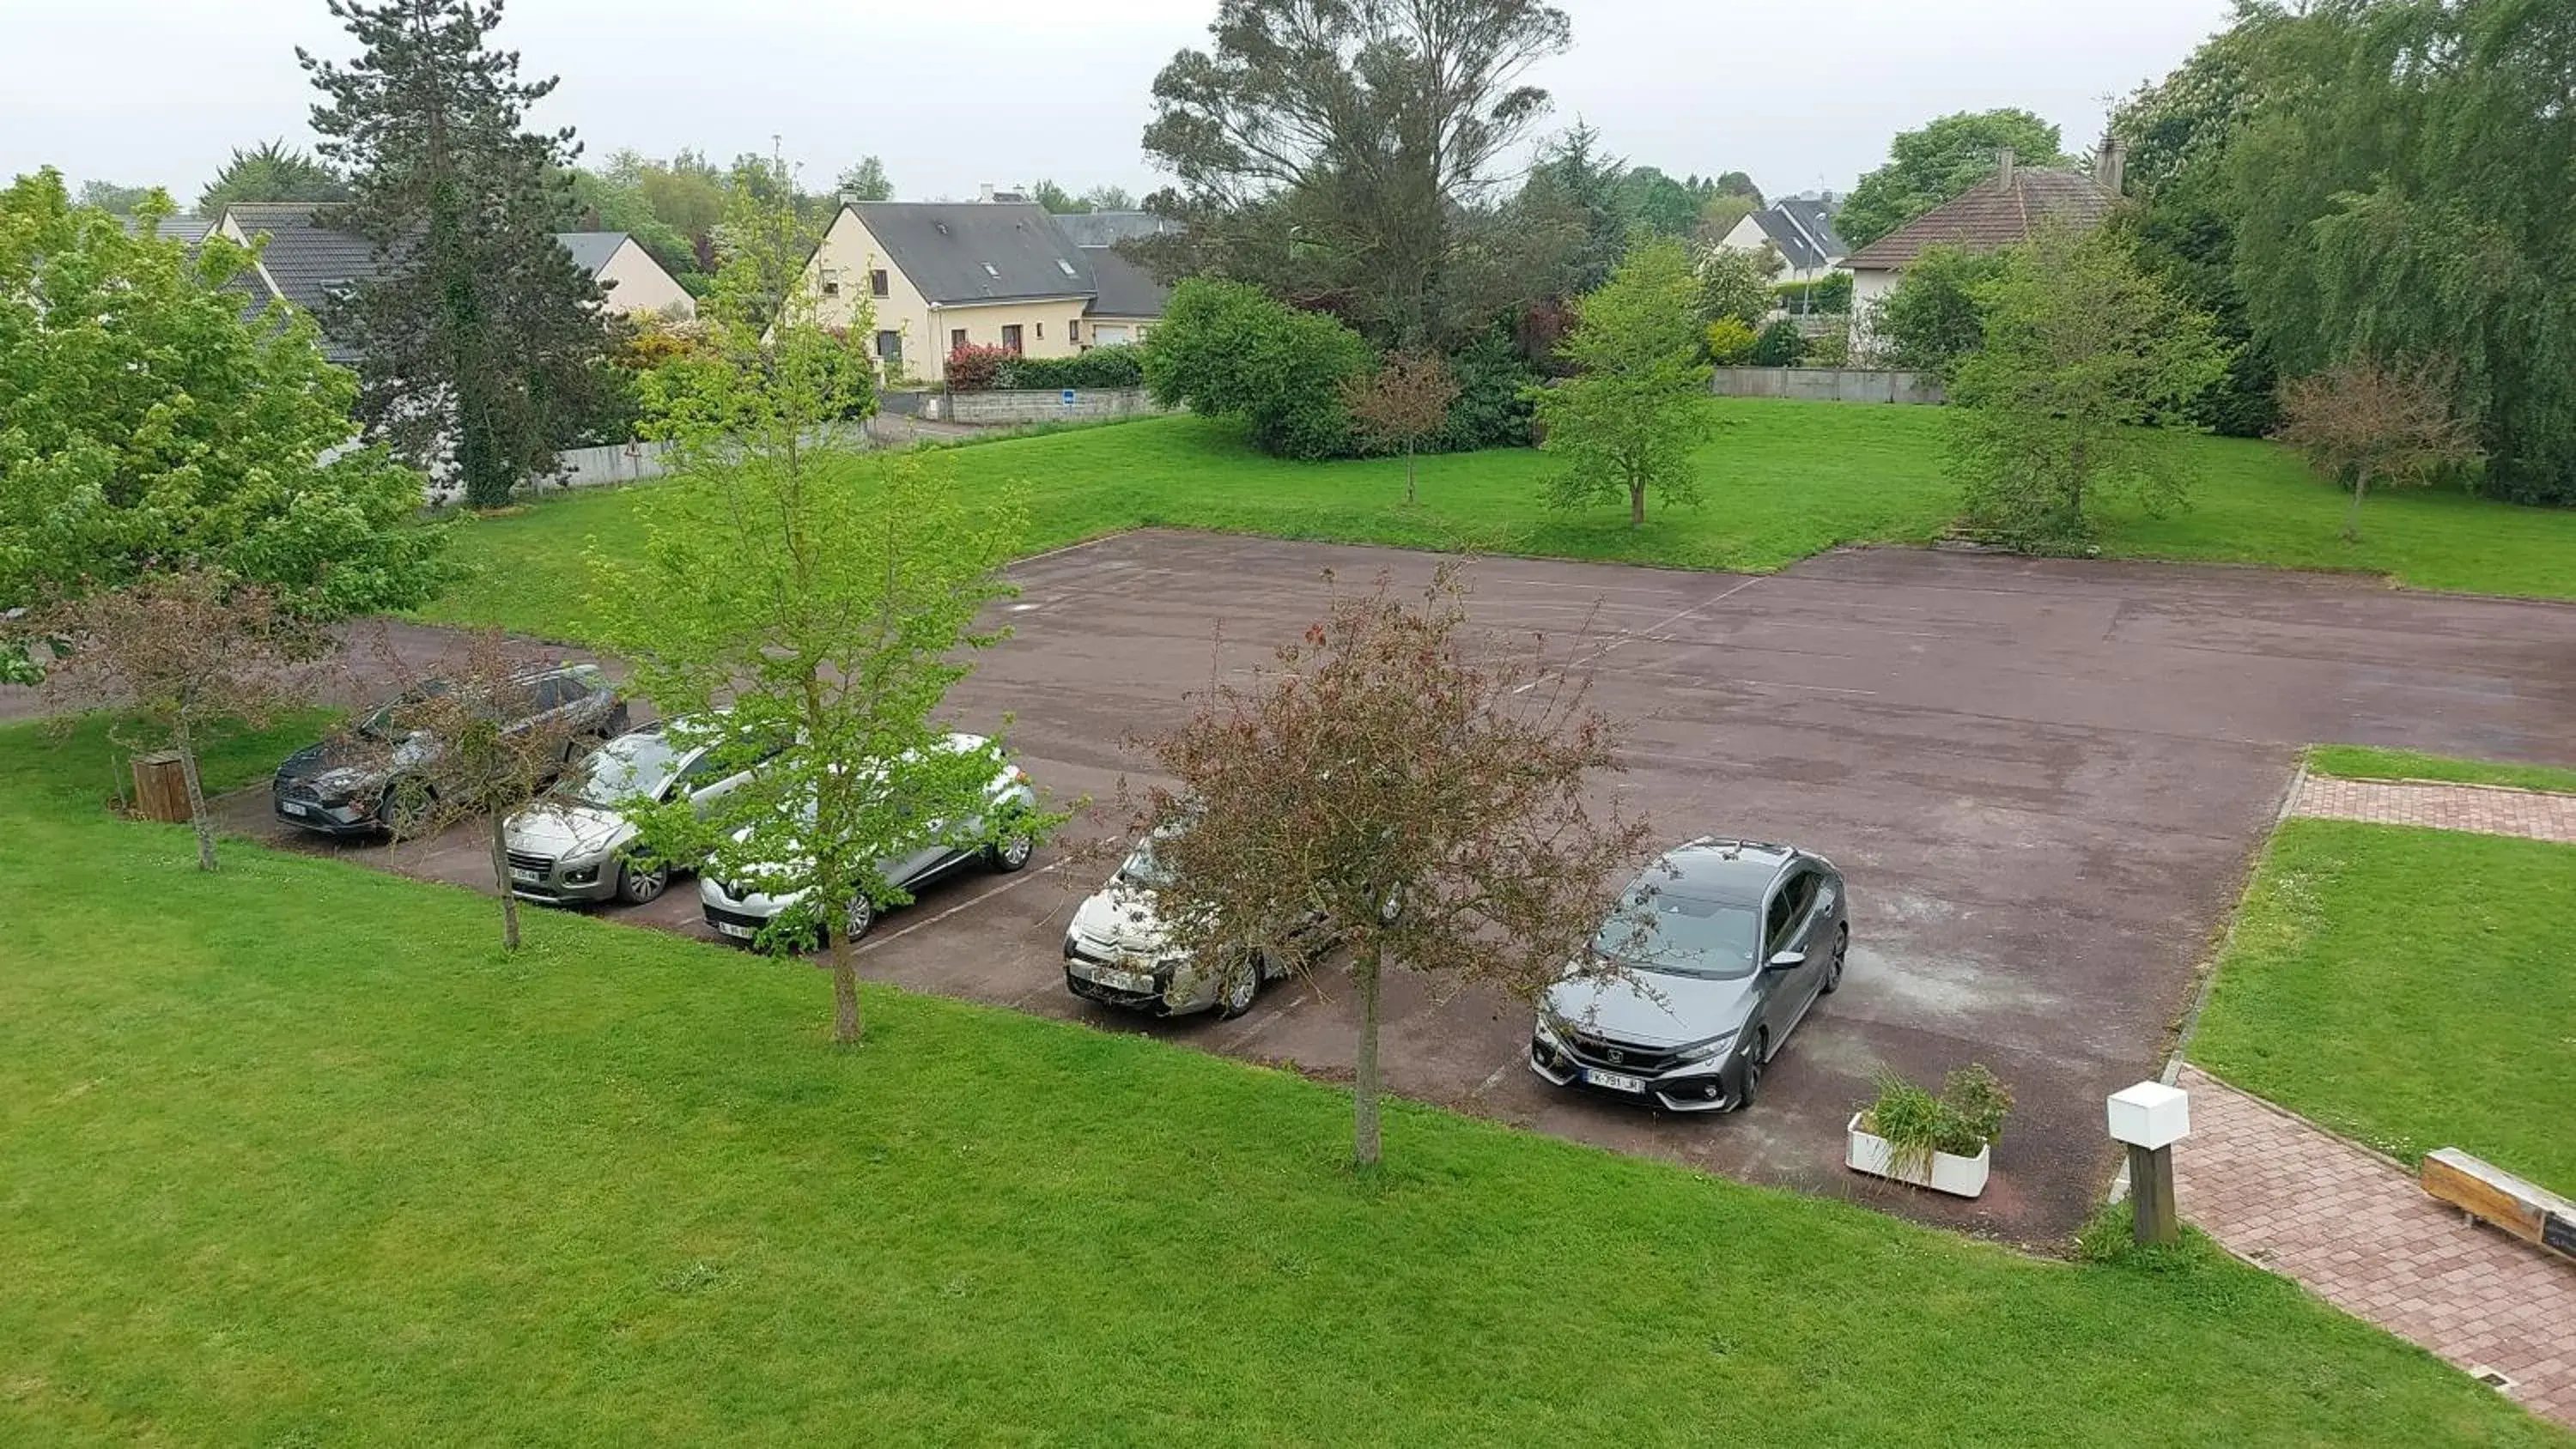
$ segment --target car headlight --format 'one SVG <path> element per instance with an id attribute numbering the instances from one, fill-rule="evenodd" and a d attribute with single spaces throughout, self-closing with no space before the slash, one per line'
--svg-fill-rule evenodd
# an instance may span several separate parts
<path id="1" fill-rule="evenodd" d="M 1568 1029 L 1562 1018 L 1551 1008 L 1543 1004 L 1537 1008 L 1535 1026 L 1536 1034 L 1554 1045 L 1563 1046 L 1565 1035 Z"/>
<path id="2" fill-rule="evenodd" d="M 1690 1064 L 1702 1062 L 1721 1056 L 1732 1048 L 1738 1036 L 1737 1032 L 1731 1031 L 1683 1049 L 1676 1054 L 1677 1063 Z"/>

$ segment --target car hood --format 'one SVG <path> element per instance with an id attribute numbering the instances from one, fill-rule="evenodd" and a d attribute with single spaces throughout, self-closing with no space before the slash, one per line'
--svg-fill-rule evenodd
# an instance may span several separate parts
<path id="1" fill-rule="evenodd" d="M 1071 922 L 1073 934 L 1096 945 L 1147 956 L 1160 955 L 1169 945 L 1160 923 L 1152 893 L 1113 884 L 1082 901 Z"/>
<path id="2" fill-rule="evenodd" d="M 1605 976 L 1578 975 L 1549 988 L 1544 1002 L 1556 1016 L 1576 1029 L 1648 1045 L 1669 1046 L 1698 1042 L 1741 1027 L 1753 1003 L 1758 974 L 1736 979 L 1713 979 L 1633 969 Z"/>
<path id="3" fill-rule="evenodd" d="M 522 811 L 509 819 L 505 827 L 505 844 L 508 849 L 563 858 L 582 857 L 603 853 L 625 843 L 637 833 L 631 823 L 619 812 L 585 804 L 549 803 Z"/>
<path id="4" fill-rule="evenodd" d="M 349 735 L 336 735 L 294 752 L 277 768 L 276 777 L 282 781 L 310 780 L 339 771 L 354 770 L 370 778 L 381 779 L 398 766 L 416 761 L 424 751 L 417 734 L 389 745 Z"/>

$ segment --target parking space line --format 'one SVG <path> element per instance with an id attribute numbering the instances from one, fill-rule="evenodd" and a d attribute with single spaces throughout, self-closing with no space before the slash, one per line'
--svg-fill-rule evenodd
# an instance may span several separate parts
<path id="1" fill-rule="evenodd" d="M 858 946 L 853 955 L 862 955 L 920 929 L 931 926 L 1007 892 L 1038 877 L 1051 873 L 1068 862 L 1060 859 L 1037 869 L 1020 873 L 984 892 L 927 918 L 912 922 L 886 934 L 872 937 Z"/>

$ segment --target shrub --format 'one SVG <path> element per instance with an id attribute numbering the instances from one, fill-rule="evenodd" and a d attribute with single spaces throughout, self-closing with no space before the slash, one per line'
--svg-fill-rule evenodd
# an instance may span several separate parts
<path id="1" fill-rule="evenodd" d="M 1808 340 L 1800 365 L 1817 368 L 1841 368 L 1851 365 L 1851 335 L 1848 317 L 1838 317 L 1831 320 L 1824 331 Z"/>
<path id="2" fill-rule="evenodd" d="M 1948 1073 L 1938 1096 L 1892 1072 L 1878 1077 L 1876 1099 L 1863 1111 L 1862 1129 L 1889 1141 L 1895 1163 L 1905 1170 L 1921 1170 L 1935 1152 L 1972 1158 L 1997 1139 L 2013 1102 L 2008 1088 L 1983 1065 L 1973 1064 Z"/>
<path id="3" fill-rule="evenodd" d="M 1727 316 L 1709 324 L 1705 331 L 1705 346 L 1711 361 L 1722 366 L 1743 365 L 1751 358 L 1759 341 L 1759 335 L 1752 326 L 1737 317 Z"/>
<path id="4" fill-rule="evenodd" d="M 1751 353 L 1753 365 L 1765 367 L 1789 367 L 1797 364 L 1804 350 L 1804 338 L 1795 320 L 1783 318 L 1773 322 L 1763 329 Z"/>
<path id="5" fill-rule="evenodd" d="M 1961 360 L 1983 347 L 1986 310 L 1982 295 L 2003 272 L 2008 256 L 2002 252 L 1972 254 L 1955 247 L 1931 247 L 1906 269 L 1894 290 L 1878 301 L 1869 331 L 1888 365 L 1947 376 Z"/>
<path id="6" fill-rule="evenodd" d="M 1255 447 L 1278 456 L 1311 459 L 1349 455 L 1356 447 L 1343 393 L 1345 381 L 1367 370 L 1374 356 L 1362 337 L 1334 318 L 1289 307 L 1244 283 L 1191 277 L 1174 289 L 1162 320 L 1143 350 L 1145 384 L 1163 407 L 1185 405 L 1202 415 L 1241 418 Z"/>
<path id="7" fill-rule="evenodd" d="M 1815 281 L 1782 283 L 1772 289 L 1777 307 L 1784 311 L 1822 314 L 1847 314 L 1851 309 L 1853 294 L 1853 275 L 1848 272 L 1835 272 Z"/>
<path id="8" fill-rule="evenodd" d="M 1143 385 L 1142 349 L 1131 344 L 1096 348 L 1069 356 L 1053 358 L 1010 357 L 1002 366 L 994 386 L 1005 389 L 1040 390 L 1135 388 Z"/>
<path id="9" fill-rule="evenodd" d="M 1421 444 L 1426 452 L 1461 452 L 1501 446 L 1529 446 L 1532 442 L 1532 405 L 1529 391 L 1540 381 L 1540 374 L 1522 358 L 1510 334 L 1497 328 L 1469 341 L 1447 360 L 1458 390 L 1445 425 Z"/>
<path id="10" fill-rule="evenodd" d="M 946 385 L 951 392 L 970 393 L 990 390 L 998 385 L 1003 369 L 1017 359 L 1016 354 L 1002 347 L 968 344 L 954 348 L 948 356 L 945 369 Z"/>

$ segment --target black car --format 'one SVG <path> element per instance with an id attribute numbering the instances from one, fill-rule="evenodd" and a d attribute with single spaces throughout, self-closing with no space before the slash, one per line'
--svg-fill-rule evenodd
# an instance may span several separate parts
<path id="1" fill-rule="evenodd" d="M 276 771 L 272 786 L 272 808 L 279 819 L 306 830 L 333 835 L 408 834 L 432 816 L 440 790 L 441 741 L 406 722 L 411 707 L 453 691 L 450 682 L 433 679 L 413 687 L 393 702 L 374 711 L 349 730 L 294 753 Z M 603 741 L 629 729 L 628 703 L 594 665 L 578 663 L 530 670 L 508 681 L 513 701 L 505 728 L 516 731 L 541 730 L 576 741 L 586 737 Z"/>
<path id="2" fill-rule="evenodd" d="M 1828 859 L 1792 847 L 1739 840 L 1699 839 L 1668 851 L 1630 884 L 1595 936 L 1589 961 L 1579 962 L 1542 999 L 1530 1049 L 1529 1067 L 1552 1085 L 1589 1089 L 1678 1112 L 1722 1111 L 1750 1106 L 1758 1096 L 1762 1074 L 1819 997 L 1838 989 L 1847 959 L 1849 931 L 1843 876 Z"/>

